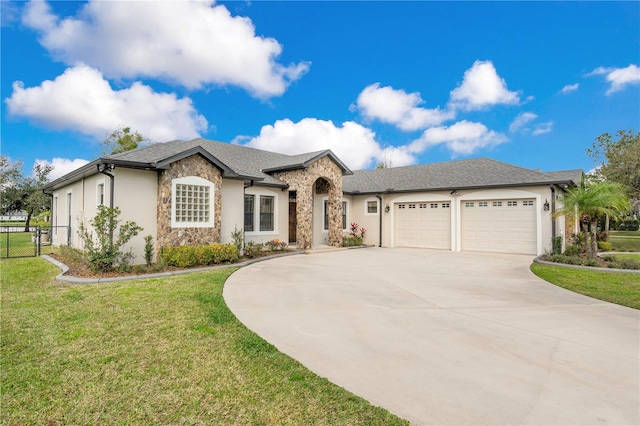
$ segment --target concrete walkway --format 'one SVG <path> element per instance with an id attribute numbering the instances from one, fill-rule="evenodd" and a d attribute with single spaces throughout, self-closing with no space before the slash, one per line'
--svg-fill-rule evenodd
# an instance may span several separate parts
<path id="1" fill-rule="evenodd" d="M 417 424 L 455 425 L 506 424 L 565 425 L 640 424 L 640 312 L 575 294 L 542 281 L 529 272 L 532 256 L 448 252 L 430 250 L 369 248 L 280 258 L 254 264 L 236 271 L 225 284 L 224 297 L 231 310 L 249 328 L 321 376 Z"/>

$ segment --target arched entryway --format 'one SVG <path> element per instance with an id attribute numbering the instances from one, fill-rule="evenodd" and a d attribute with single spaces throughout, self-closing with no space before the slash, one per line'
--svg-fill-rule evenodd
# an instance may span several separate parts
<path id="1" fill-rule="evenodd" d="M 295 203 L 295 218 L 291 216 L 294 212 L 290 212 L 290 225 L 295 228 L 296 247 L 305 249 L 320 245 L 328 245 L 338 247 L 342 246 L 342 181 L 343 169 L 339 166 L 328 156 L 324 156 L 305 168 L 274 173 L 274 177 L 288 184 L 290 207 Z M 325 209 L 323 209 L 325 199 L 327 200 L 326 231 L 325 228 Z"/>

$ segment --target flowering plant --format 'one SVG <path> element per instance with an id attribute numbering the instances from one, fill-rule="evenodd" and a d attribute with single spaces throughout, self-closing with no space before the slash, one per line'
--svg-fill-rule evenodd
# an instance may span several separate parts
<path id="1" fill-rule="evenodd" d="M 288 245 L 288 243 L 280 240 L 276 238 L 276 239 L 266 242 L 265 245 L 269 251 L 281 251 L 285 249 Z"/>

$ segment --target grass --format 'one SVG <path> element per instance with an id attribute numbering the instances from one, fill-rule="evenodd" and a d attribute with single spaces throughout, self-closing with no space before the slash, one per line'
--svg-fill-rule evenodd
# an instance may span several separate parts
<path id="1" fill-rule="evenodd" d="M 611 231 L 609 235 L 609 241 L 612 245 L 614 251 L 623 252 L 640 252 L 640 231 Z"/>
<path id="2" fill-rule="evenodd" d="M 39 258 L 1 260 L 2 287 L 1 346 L 1 397 L 0 424 L 140 424 L 329 425 L 391 425 L 408 423 L 312 373 L 244 327 L 227 308 L 222 297 L 223 283 L 234 269 L 203 272 L 166 278 L 88 285 L 61 284 L 53 280 L 59 269 Z"/>
<path id="3" fill-rule="evenodd" d="M 586 269 L 577 269 L 533 263 L 531 269 L 537 276 L 557 286 L 601 300 L 640 310 L 640 274 L 598 271 Z"/>

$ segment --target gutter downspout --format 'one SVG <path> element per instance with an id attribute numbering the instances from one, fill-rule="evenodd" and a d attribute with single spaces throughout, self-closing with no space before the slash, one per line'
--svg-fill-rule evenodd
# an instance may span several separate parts
<path id="1" fill-rule="evenodd" d="M 378 194 L 376 194 L 376 199 L 377 197 L 380 202 L 379 213 L 379 242 L 378 247 L 382 247 L 382 232 L 383 226 L 382 222 L 383 218 L 383 208 L 384 210 L 382 197 Z"/>
<path id="2" fill-rule="evenodd" d="M 552 226 L 551 231 L 552 229 L 552 238 L 556 238 L 556 221 L 554 216 L 556 209 L 555 191 L 555 187 L 556 186 L 552 185 L 550 186 L 551 192 L 552 201 L 551 204 L 551 210 Z"/>

